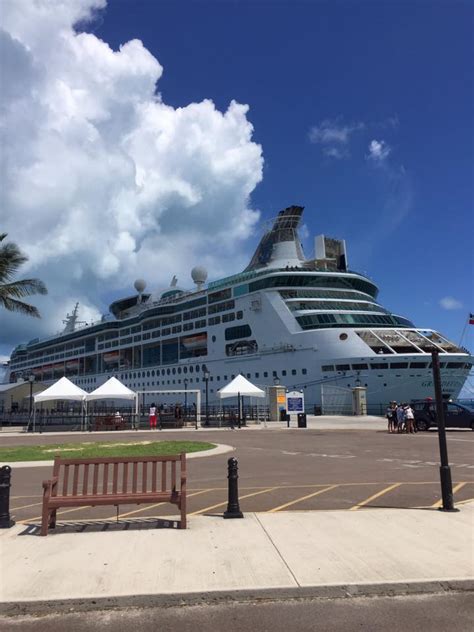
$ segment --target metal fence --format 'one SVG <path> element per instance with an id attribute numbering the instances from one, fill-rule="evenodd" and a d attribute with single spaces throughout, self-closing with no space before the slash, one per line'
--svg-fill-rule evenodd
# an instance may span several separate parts
<path id="1" fill-rule="evenodd" d="M 6 430 L 43 433 L 48 432 L 80 431 L 91 432 L 101 432 L 111 430 L 144 430 L 150 428 L 148 407 L 141 406 L 137 415 L 133 408 L 121 409 L 117 416 L 117 407 L 103 407 L 83 414 L 79 411 L 54 411 L 38 410 L 35 416 L 31 416 L 27 413 L 8 413 L 0 414 L 0 429 Z M 197 411 L 195 406 L 181 407 L 166 407 L 158 411 L 158 428 L 177 428 L 204 427 L 208 425 L 214 427 L 227 427 L 238 423 L 238 413 L 237 406 L 227 406 L 201 406 L 201 421 L 197 422 Z M 241 425 L 246 425 L 248 421 L 257 422 L 269 421 L 269 408 L 265 406 L 243 406 L 241 412 Z"/>

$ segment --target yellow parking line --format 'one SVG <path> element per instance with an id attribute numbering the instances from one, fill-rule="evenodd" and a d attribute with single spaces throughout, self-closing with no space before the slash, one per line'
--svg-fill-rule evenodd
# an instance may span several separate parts
<path id="1" fill-rule="evenodd" d="M 462 483 L 458 483 L 453 489 L 453 495 L 463 487 L 467 484 L 464 482 L 460 482 Z M 437 508 L 442 506 L 442 499 L 441 499 L 432 505 L 431 504 L 431 508 Z"/>
<path id="2" fill-rule="evenodd" d="M 216 508 L 227 505 L 227 499 L 226 501 L 207 507 L 189 514 L 187 515 L 191 516 L 201 514 Z M 240 496 L 240 500 L 274 490 L 276 488 L 272 487 L 242 496 Z"/>
<path id="3" fill-rule="evenodd" d="M 133 515 L 145 510 L 157 507 L 164 504 L 167 504 L 166 501 L 158 503 L 144 506 L 136 510 L 131 511 L 126 513 L 121 513 L 118 517 L 119 519 Z M 207 492 L 212 490 L 212 488 L 196 492 L 191 494 L 187 494 L 187 498 L 193 497 Z M 117 516 L 113 516 L 105 520 L 112 520 Z"/>
<path id="4" fill-rule="evenodd" d="M 348 510 L 354 511 L 366 505 L 377 498 L 400 486 L 403 483 L 396 483 L 389 486 L 377 493 L 373 495 L 361 502 L 355 505 Z"/>
<path id="5" fill-rule="evenodd" d="M 456 505 L 464 505 L 469 503 L 474 502 L 474 498 L 468 498 L 470 499 L 465 499 L 456 503 Z"/>
<path id="6" fill-rule="evenodd" d="M 276 507 L 268 511 L 268 513 L 276 512 L 295 504 L 324 493 L 338 487 L 337 483 L 336 485 L 332 485 L 297 499 Z"/>
<path id="7" fill-rule="evenodd" d="M 13 512 L 16 511 L 23 509 L 29 508 L 30 507 L 37 506 L 42 504 L 41 502 L 37 502 L 37 503 L 16 507 L 12 507 L 11 509 Z"/>
<path id="8" fill-rule="evenodd" d="M 18 521 L 16 522 L 19 524 L 24 524 L 32 521 L 41 520 L 43 516 L 40 516 L 42 515 L 30 518 Z M 77 508 L 68 509 L 63 511 L 59 511 L 57 512 L 57 516 L 63 515 L 64 514 L 69 513 L 83 509 L 85 508 L 83 507 L 75 507 Z"/>

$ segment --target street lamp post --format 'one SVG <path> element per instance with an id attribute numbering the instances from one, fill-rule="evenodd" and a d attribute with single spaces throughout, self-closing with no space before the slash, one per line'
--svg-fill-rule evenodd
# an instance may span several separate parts
<path id="1" fill-rule="evenodd" d="M 210 373 L 206 366 L 204 365 L 203 369 L 204 373 L 204 378 L 206 386 L 205 397 L 206 395 L 205 402 L 205 426 L 209 426 L 209 407 L 208 403 L 209 399 L 208 395 L 208 387 L 210 375 Z"/>
<path id="2" fill-rule="evenodd" d="M 443 401 L 439 359 L 439 352 L 436 348 L 431 351 L 433 379 L 435 389 L 436 411 L 441 465 L 440 468 L 440 476 L 442 499 L 442 507 L 439 508 L 443 511 L 452 512 L 458 511 L 454 506 L 451 473 L 448 461 L 448 457 L 446 437 Z"/>
<path id="3" fill-rule="evenodd" d="M 30 373 L 27 378 L 29 383 L 29 415 L 28 430 L 33 432 L 34 434 L 35 429 L 32 423 L 33 400 L 33 385 L 35 381 L 35 375 L 32 373 Z"/>
<path id="4" fill-rule="evenodd" d="M 185 419 L 187 419 L 187 395 L 188 379 L 186 378 L 184 378 L 183 383 L 184 381 L 185 393 L 185 400 L 184 411 Z"/>

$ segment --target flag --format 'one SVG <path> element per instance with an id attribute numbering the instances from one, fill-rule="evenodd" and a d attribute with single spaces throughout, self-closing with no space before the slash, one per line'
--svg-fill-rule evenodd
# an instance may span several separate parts
<path id="1" fill-rule="evenodd" d="M 472 313 L 470 313 L 469 318 L 469 324 L 474 325 L 474 314 Z"/>

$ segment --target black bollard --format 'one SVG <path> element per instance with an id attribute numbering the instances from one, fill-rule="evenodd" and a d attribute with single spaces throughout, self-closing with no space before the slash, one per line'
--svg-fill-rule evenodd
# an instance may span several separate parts
<path id="1" fill-rule="evenodd" d="M 11 466 L 5 465 L 0 468 L 0 528 L 11 528 L 15 523 L 11 518 L 9 504 L 10 498 L 11 476 Z"/>
<path id="2" fill-rule="evenodd" d="M 236 458 L 233 457 L 228 460 L 228 503 L 227 510 L 223 516 L 225 519 L 238 518 L 243 518 L 243 513 L 240 511 L 238 493 L 238 462 Z"/>

